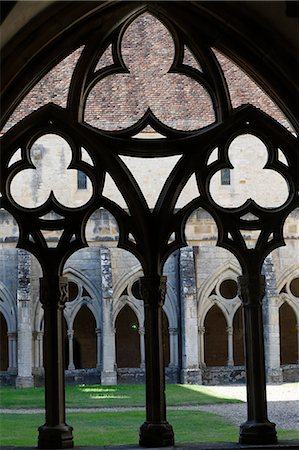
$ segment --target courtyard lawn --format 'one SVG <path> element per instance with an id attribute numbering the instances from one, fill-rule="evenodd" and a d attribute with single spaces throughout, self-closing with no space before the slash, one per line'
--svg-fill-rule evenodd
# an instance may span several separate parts
<path id="1" fill-rule="evenodd" d="M 76 446 L 90 445 L 137 444 L 139 428 L 145 418 L 143 412 L 130 412 L 68 413 L 66 422 L 74 427 L 74 438 Z M 174 429 L 176 443 L 193 442 L 237 442 L 238 438 L 239 428 L 227 422 L 222 418 L 211 413 L 204 412 L 170 411 L 167 416 Z M 7 414 L 0 416 L 0 441 L 1 445 L 35 446 L 37 442 L 37 427 L 43 423 L 45 417 L 41 414 Z M 278 436 L 279 440 L 288 439 L 299 439 L 299 432 L 292 430 L 278 430 Z"/>
<path id="2" fill-rule="evenodd" d="M 128 407 L 145 405 L 145 385 L 120 385 L 114 386 L 92 385 L 80 386 L 66 386 L 66 407 L 86 408 L 91 407 L 117 407 L 126 406 Z M 167 404 L 171 406 L 221 403 L 235 403 L 240 401 L 236 399 L 230 399 L 216 395 L 210 391 L 208 387 L 200 385 L 173 385 L 166 385 L 166 390 Z M 44 408 L 44 388 L 30 388 L 18 389 L 7 387 L 0 387 L 0 407 L 13 409 L 24 408 Z"/>

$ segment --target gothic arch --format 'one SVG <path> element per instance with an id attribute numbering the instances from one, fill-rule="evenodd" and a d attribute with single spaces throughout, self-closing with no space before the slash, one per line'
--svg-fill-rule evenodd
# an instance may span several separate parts
<path id="1" fill-rule="evenodd" d="M 17 330 L 16 304 L 16 303 L 12 296 L 4 284 L 0 281 L 0 310 L 6 320 L 8 332 L 16 332 Z"/>
<path id="2" fill-rule="evenodd" d="M 198 317 L 199 327 L 203 327 L 206 316 L 211 307 L 212 307 L 216 304 L 222 310 L 227 322 L 227 326 L 232 326 L 233 316 L 241 304 L 241 300 L 237 300 L 230 304 L 219 301 L 219 295 L 212 293 L 216 286 L 221 284 L 222 281 L 230 279 L 237 281 L 237 277 L 241 275 L 240 266 L 235 262 L 230 261 L 223 265 L 217 269 L 212 276 L 208 277 L 199 292 L 198 301 Z"/>
<path id="3" fill-rule="evenodd" d="M 286 132 L 269 117 L 252 107 L 244 106 L 232 111 L 226 84 L 209 48 L 214 45 L 243 67 L 278 104 L 298 131 L 295 39 L 289 37 L 289 27 L 285 24 L 283 36 L 289 39 L 281 39 L 281 33 L 269 33 L 264 21 L 271 27 L 266 15 L 257 14 L 250 6 L 248 14 L 244 13 L 242 5 L 230 4 L 218 7 L 202 2 L 115 2 L 82 2 L 69 6 L 67 2 L 50 4 L 14 37 L 4 49 L 5 69 L 3 103 L 3 122 L 7 119 L 14 108 L 35 83 L 66 55 L 84 42 L 86 44 L 84 57 L 93 52 L 94 60 L 85 68 L 89 70 L 110 36 L 114 39 L 121 25 L 142 12 L 149 11 L 168 24 L 178 49 L 182 49 L 182 44 L 189 44 L 198 56 L 209 55 L 204 61 L 206 79 L 197 72 L 196 77 L 206 84 L 208 79 L 214 83 L 214 109 L 219 121 L 219 135 L 212 129 L 193 135 L 194 139 L 185 139 L 183 134 L 173 132 L 154 119 L 150 110 L 145 117 L 145 121 L 130 129 L 115 141 L 126 149 L 126 140 L 141 127 L 149 123 L 157 126 L 168 138 L 158 150 L 164 154 L 169 143 L 168 151 L 174 153 L 183 147 L 185 152 L 182 164 L 176 168 L 172 181 L 167 183 L 158 202 L 155 215 L 148 211 L 138 188 L 115 155 L 102 153 L 91 136 L 90 143 L 98 167 L 108 167 L 122 186 L 133 212 L 131 217 L 100 196 L 104 173 L 86 167 L 80 159 L 78 145 L 73 148 L 77 167 L 86 169 L 93 180 L 99 195 L 95 195 L 93 207 L 97 206 L 100 198 L 114 210 L 122 226 L 120 243 L 138 257 L 146 273 L 142 282 L 146 312 L 152 320 L 153 342 L 149 342 L 147 362 L 151 369 L 147 374 L 148 391 L 157 394 L 147 398 L 147 420 L 141 428 L 141 445 L 153 446 L 154 436 L 160 435 L 159 445 L 173 445 L 174 440 L 172 428 L 166 420 L 163 374 L 161 370 L 161 327 L 157 326 L 161 317 L 166 281 L 161 275 L 161 267 L 173 249 L 185 245 L 183 230 L 186 217 L 195 207 L 207 204 L 219 227 L 218 245 L 228 248 L 239 258 L 243 273 L 240 283 L 246 312 L 247 323 L 257 324 L 252 333 L 248 325 L 246 336 L 247 349 L 253 358 L 248 358 L 248 421 L 242 425 L 240 443 L 276 443 L 275 425 L 267 421 L 263 357 L 261 305 L 257 305 L 264 284 L 260 271 L 264 256 L 283 243 L 281 228 L 286 215 L 298 204 L 298 198 L 296 138 Z M 14 133 L 8 133 L 4 138 L 4 175 L 1 179 L 2 203 L 15 213 L 21 226 L 29 225 L 22 235 L 20 245 L 38 255 L 43 265 L 45 279 L 42 285 L 42 301 L 50 303 L 49 298 L 62 302 L 66 298 L 61 276 L 61 268 L 69 255 L 85 244 L 81 227 L 90 211 L 77 210 L 78 221 L 68 220 L 68 227 L 56 252 L 46 250 L 40 231 L 40 217 L 53 207 L 70 219 L 72 213 L 61 208 L 52 196 L 47 204 L 30 215 L 31 221 L 26 221 L 25 213 L 11 202 L 7 190 L 9 178 L 29 163 L 25 154 L 22 163 L 9 169 L 7 164 L 15 145 L 26 147 L 33 135 L 46 127 L 74 136 L 79 142 L 92 129 L 82 128 L 77 119 L 81 113 L 81 101 L 90 86 L 80 86 L 82 79 L 89 80 L 89 73 L 81 71 L 85 62 L 83 57 L 72 83 L 70 106 L 67 112 L 49 105 L 18 125 Z M 228 163 L 224 142 L 249 126 L 265 138 L 269 145 L 269 163 L 289 181 L 290 197 L 280 210 L 265 211 L 250 199 L 238 210 L 226 211 L 212 203 L 206 191 L 211 174 Z M 72 429 L 65 422 L 62 371 L 57 362 L 56 370 L 48 370 L 48 379 L 61 389 L 57 396 L 61 401 L 54 404 L 48 396 L 47 405 L 60 426 L 56 428 L 60 447 L 63 433 L 65 447 L 72 444 Z M 201 195 L 179 213 L 172 213 L 176 196 L 195 166 Z M 245 248 L 240 229 L 245 225 L 246 230 L 262 229 L 254 252 Z M 206 162 L 215 134 L 222 142 L 222 154 L 218 163 L 207 168 Z M 49 360 L 56 364 L 59 348 L 53 348 L 52 316 L 48 315 L 47 335 Z M 289 168 L 281 166 L 277 158 L 277 146 L 281 142 L 290 161 Z M 39 447 L 48 445 L 52 424 L 47 424 L 40 429 Z M 91 29 L 96 25 L 100 36 L 94 36 L 101 48 L 94 54 Z M 248 224 L 241 218 L 250 211 L 258 216 L 256 223 Z M 144 143 L 140 151 L 146 157 L 152 156 L 155 149 Z M 109 146 L 110 136 L 95 133 L 96 138 Z M 56 321 L 62 321 L 61 309 L 57 309 Z M 169 244 L 167 239 L 174 232 L 176 241 Z M 118 58 L 118 70 L 124 69 L 123 61 Z M 198 153 L 198 143 L 203 137 L 204 144 Z M 131 233 L 136 237 L 136 245 L 128 238 Z M 43 26 L 51 17 L 53 27 Z M 163 226 L 153 237 L 156 224 Z M 174 67 L 182 55 L 177 51 Z M 254 369 L 260 382 L 253 382 Z M 258 346 L 252 345 L 253 333 Z M 15 54 L 22 54 L 22 58 L 15 58 Z M 257 308 L 250 308 L 255 300 Z M 202 50 L 201 43 L 208 47 Z M 24 41 L 30 44 L 24 48 Z M 150 302 L 154 297 L 156 304 Z M 273 26 L 274 31 L 280 28 Z"/>

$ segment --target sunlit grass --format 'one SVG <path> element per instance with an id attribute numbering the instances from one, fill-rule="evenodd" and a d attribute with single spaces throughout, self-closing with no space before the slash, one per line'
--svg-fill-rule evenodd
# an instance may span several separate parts
<path id="1" fill-rule="evenodd" d="M 98 385 L 82 386 L 66 386 L 66 406 L 70 408 L 75 407 L 79 408 L 98 407 L 113 407 L 122 406 L 124 407 L 145 406 L 145 385 L 124 385 L 110 386 Z M 166 385 L 166 394 L 167 404 L 171 406 L 222 403 L 232 403 L 239 402 L 239 400 L 222 397 L 211 392 L 208 387 L 204 386 L 176 385 Z M 44 408 L 44 388 L 31 388 L 17 389 L 9 387 L 2 387 L 0 390 L 0 403 L 2 408 Z"/>
<path id="2" fill-rule="evenodd" d="M 145 421 L 144 412 L 129 412 L 71 413 L 67 414 L 67 424 L 74 426 L 74 438 L 76 446 L 94 445 L 138 444 L 139 427 Z M 168 418 L 174 429 L 176 443 L 213 442 L 238 442 L 239 427 L 231 424 L 224 419 L 214 414 L 205 412 L 169 411 Z M 35 446 L 37 442 L 37 427 L 44 423 L 44 415 L 40 414 L 7 414 L 0 416 L 0 425 L 1 445 Z M 299 432 L 295 430 L 278 430 L 278 440 L 299 439 Z"/>

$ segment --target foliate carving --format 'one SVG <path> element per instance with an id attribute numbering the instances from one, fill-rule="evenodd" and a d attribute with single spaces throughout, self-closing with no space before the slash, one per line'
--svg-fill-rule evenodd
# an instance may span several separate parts
<path id="1" fill-rule="evenodd" d="M 238 294 L 241 299 L 244 306 L 258 306 L 262 304 L 262 301 L 265 294 L 265 275 L 256 275 L 252 276 L 248 275 L 238 276 Z"/>
<path id="2" fill-rule="evenodd" d="M 147 276 L 140 278 L 140 290 L 142 298 L 146 306 L 151 305 L 163 306 L 165 300 L 167 285 L 167 276 Z"/>
<path id="3" fill-rule="evenodd" d="M 40 278 L 40 300 L 44 308 L 52 308 L 50 307 L 59 308 L 64 308 L 66 303 L 68 299 L 68 282 L 67 278 L 58 276 L 52 276 L 48 277 Z"/>
<path id="4" fill-rule="evenodd" d="M 59 301 L 58 305 L 63 308 L 68 300 L 68 280 L 65 278 L 59 277 Z"/>

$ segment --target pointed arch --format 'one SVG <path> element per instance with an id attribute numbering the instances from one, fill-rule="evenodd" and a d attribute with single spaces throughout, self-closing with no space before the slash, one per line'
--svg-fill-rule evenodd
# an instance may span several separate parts
<path id="1" fill-rule="evenodd" d="M 199 326 L 203 327 L 206 316 L 211 307 L 216 304 L 220 308 L 227 320 L 228 326 L 232 325 L 233 316 L 240 305 L 241 301 L 237 299 L 232 303 L 227 302 L 224 304 L 220 302 L 217 295 L 212 293 L 216 286 L 221 284 L 221 282 L 227 279 L 231 279 L 237 282 L 237 277 L 241 275 L 241 270 L 239 265 L 234 261 L 228 261 L 216 270 L 213 275 L 208 277 L 199 291 L 198 298 L 198 318 Z"/>
<path id="2" fill-rule="evenodd" d="M 296 318 L 296 313 L 291 303 L 286 301 L 279 307 L 279 318 L 280 340 L 280 359 L 282 365 L 289 364 L 297 364 L 299 359 L 298 350 L 298 338 L 297 327 L 299 324 L 297 316 Z"/>
<path id="3" fill-rule="evenodd" d="M 9 333 L 18 331 L 17 330 L 17 320 L 16 301 L 11 294 L 4 284 L 4 283 L 0 281 L 0 311 L 3 315 L 6 321 L 7 327 Z"/>
<path id="4" fill-rule="evenodd" d="M 115 323 L 116 337 L 116 363 L 118 368 L 136 368 L 140 367 L 141 361 L 139 328 L 137 316 L 127 302 L 117 315 Z"/>

